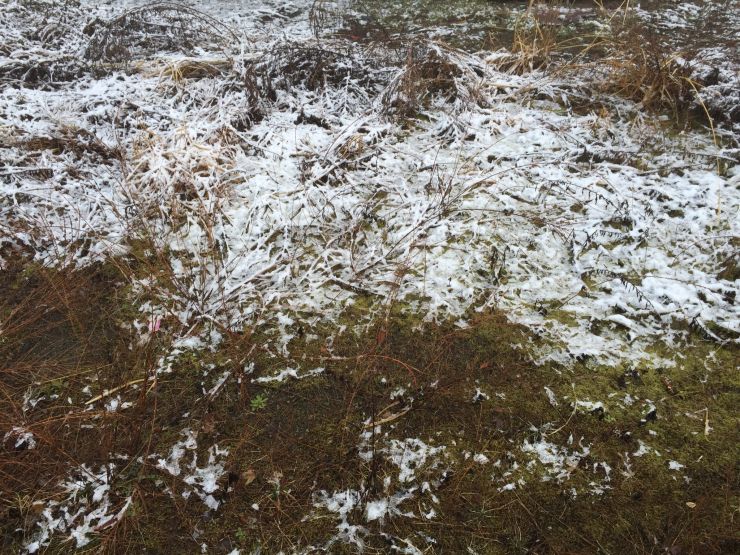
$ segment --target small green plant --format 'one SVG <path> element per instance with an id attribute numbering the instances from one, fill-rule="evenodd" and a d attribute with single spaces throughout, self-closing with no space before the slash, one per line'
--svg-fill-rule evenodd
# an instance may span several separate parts
<path id="1" fill-rule="evenodd" d="M 250 402 L 250 406 L 253 411 L 261 410 L 267 407 L 267 396 L 263 394 L 259 394 L 252 398 Z"/>

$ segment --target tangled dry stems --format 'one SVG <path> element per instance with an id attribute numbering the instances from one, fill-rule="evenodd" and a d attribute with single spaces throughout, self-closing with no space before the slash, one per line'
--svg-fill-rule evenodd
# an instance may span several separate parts
<path id="1" fill-rule="evenodd" d="M 252 69 L 262 82 L 267 84 L 267 90 L 288 90 L 297 86 L 312 91 L 322 90 L 328 87 L 339 87 L 344 84 L 359 85 L 366 85 L 373 71 L 373 60 L 364 58 L 356 49 L 339 44 L 321 44 L 309 45 L 290 42 L 279 44 L 255 63 Z"/>
<path id="2" fill-rule="evenodd" d="M 502 67 L 513 73 L 523 73 L 543 69 L 553 62 L 556 55 L 564 50 L 565 44 L 560 36 L 564 26 L 555 18 L 551 17 L 553 4 L 548 1 L 544 6 L 548 9 L 544 12 L 533 12 L 532 7 L 536 4 L 532 2 L 529 9 L 515 21 L 511 50 L 511 56 L 509 62 Z"/>
<path id="3" fill-rule="evenodd" d="M 531 1 L 529 8 L 515 23 L 512 47 L 496 61 L 498 69 L 519 74 L 539 70 L 545 70 L 564 77 L 575 76 L 599 92 L 626 98 L 635 102 L 644 110 L 670 113 L 678 120 L 685 120 L 689 111 L 714 129 L 713 115 L 702 99 L 702 89 L 707 83 L 697 72 L 695 61 L 698 52 L 690 47 L 678 49 L 658 32 L 633 14 L 627 6 L 621 6 L 612 12 L 601 5 L 601 28 L 595 32 L 573 34 L 557 16 L 558 0 Z M 719 113 L 719 119 L 727 119 Z"/>
<path id="4" fill-rule="evenodd" d="M 674 51 L 641 23 L 632 19 L 625 19 L 623 23 L 616 25 L 612 33 L 602 39 L 600 47 L 606 51 L 605 57 L 597 62 L 609 71 L 609 79 L 604 81 L 603 88 L 609 92 L 615 93 L 635 101 L 647 109 L 661 109 L 668 108 L 676 114 L 687 109 L 696 98 L 694 93 L 698 94 L 701 84 L 693 78 L 692 58 L 694 53 Z"/>
<path id="5" fill-rule="evenodd" d="M 209 44 L 221 45 L 226 39 L 238 42 L 239 38 L 229 27 L 211 16 L 187 6 L 175 3 L 161 2 L 131 9 L 108 21 L 94 20 L 87 25 L 83 32 L 90 37 L 85 53 L 86 58 L 95 62 L 124 62 L 156 52 L 170 51 L 187 52 L 197 45 Z"/>
<path id="6" fill-rule="evenodd" d="M 380 103 L 385 114 L 400 118 L 416 117 L 425 105 L 435 98 L 452 107 L 454 112 L 480 102 L 482 98 L 478 88 L 483 85 L 486 70 L 479 60 L 461 51 L 433 42 L 415 42 L 408 46 L 406 52 L 405 63 L 380 96 Z"/>

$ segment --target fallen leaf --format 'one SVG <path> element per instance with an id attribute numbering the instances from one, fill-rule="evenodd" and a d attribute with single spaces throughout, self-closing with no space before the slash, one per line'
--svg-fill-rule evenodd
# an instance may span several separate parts
<path id="1" fill-rule="evenodd" d="M 256 478 L 256 474 L 254 470 L 250 468 L 242 473 L 242 479 L 245 486 L 251 484 Z"/>

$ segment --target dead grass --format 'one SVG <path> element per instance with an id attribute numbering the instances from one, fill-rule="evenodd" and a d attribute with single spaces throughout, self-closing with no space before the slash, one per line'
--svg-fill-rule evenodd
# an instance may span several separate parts
<path id="1" fill-rule="evenodd" d="M 209 239 L 194 269 L 222 263 L 215 229 L 219 215 L 219 200 L 229 195 L 229 180 L 217 180 L 210 199 L 196 183 L 229 170 L 230 160 L 185 137 L 160 157 L 178 179 L 159 196 L 142 193 L 159 185 L 148 172 L 147 153 L 162 146 L 154 134 L 143 133 L 126 168 L 125 188 L 136 211 L 130 217 L 135 233 L 127 256 L 86 270 L 42 268 L 21 257 L 0 279 L 0 427 L 4 436 L 0 452 L 0 526 L 7 550 L 17 550 L 30 536 L 43 501 L 59 498 L 59 484 L 72 467 L 105 465 L 115 453 L 131 460 L 117 475 L 112 495 L 116 504 L 130 496 L 133 504 L 120 520 L 99 532 L 93 548 L 108 552 L 193 552 L 204 542 L 223 553 L 236 548 L 274 552 L 323 543 L 334 531 L 335 522 L 324 515 L 311 517 L 316 490 L 334 491 L 366 485 L 366 497 L 351 517 L 360 522 L 367 501 L 395 471 L 376 456 L 369 461 L 357 457 L 358 434 L 381 421 L 399 437 L 420 437 L 503 460 L 526 439 L 537 440 L 546 434 L 587 438 L 595 452 L 574 468 L 572 486 L 581 492 L 574 500 L 560 483 L 542 481 L 536 466 L 522 471 L 529 487 L 500 492 L 489 471 L 459 456 L 439 484 L 438 518 L 424 520 L 415 506 L 415 516 L 370 524 L 366 553 L 386 553 L 393 538 L 417 537 L 421 531 L 438 539 L 428 552 L 537 553 L 650 552 L 721 553 L 739 547 L 734 528 L 738 496 L 736 449 L 732 447 L 737 378 L 722 375 L 721 385 L 702 386 L 699 363 L 669 379 L 661 370 L 648 369 L 638 395 L 662 400 L 659 441 L 675 453 L 692 455 L 692 482 L 684 483 L 665 473 L 665 460 L 650 456 L 635 463 L 637 476 L 619 474 L 621 457 L 649 435 L 635 414 L 575 414 L 568 403 L 553 407 L 542 393 L 546 385 L 561 395 L 577 387 L 589 398 L 603 398 L 622 389 L 622 370 L 533 365 L 516 345 L 540 340 L 496 313 L 469 315 L 472 326 L 464 331 L 449 323 L 421 326 L 418 317 L 389 302 L 382 322 L 366 333 L 338 335 L 330 354 L 323 342 L 335 329 L 306 330 L 296 322 L 291 350 L 306 367 L 325 366 L 325 372 L 315 379 L 272 385 L 252 382 L 251 377 L 227 382 L 217 395 L 203 395 L 214 370 L 230 370 L 236 377 L 250 360 L 255 362 L 255 377 L 273 374 L 291 363 L 267 350 L 270 328 L 231 329 L 201 320 L 191 332 L 215 325 L 226 338 L 217 351 L 186 354 L 174 361 L 172 374 L 154 379 L 155 362 L 182 324 L 174 314 L 164 315 L 161 330 L 144 343 L 129 325 L 146 299 L 192 298 L 193 284 L 205 276 L 175 274 L 157 220 L 177 228 L 187 212 L 195 215 Z M 460 110 L 480 100 L 476 87 L 484 74 L 473 58 L 441 44 L 417 43 L 408 48 L 404 64 L 381 97 L 383 109 L 392 117 L 415 118 L 430 102 L 441 101 Z M 256 105 L 282 87 L 320 91 L 348 80 L 365 79 L 353 54 L 322 46 L 285 45 L 248 68 L 242 78 Z M 608 50 L 607 67 L 617 78 L 608 90 L 656 109 L 684 102 L 682 85 L 692 81 L 675 67 L 676 55 L 650 56 L 650 45 L 631 46 L 625 39 Z M 197 430 L 205 441 L 229 447 L 228 467 L 220 485 L 222 509 L 206 515 L 198 499 L 183 499 L 183 481 L 160 470 L 146 455 L 166 452 L 183 426 Z M 30 151 L 67 151 L 114 160 L 121 154 L 81 131 L 71 129 L 59 137 L 31 139 L 14 144 Z M 536 27 L 518 35 L 519 72 L 548 66 L 558 45 L 548 29 Z M 183 62 L 166 71 L 171 80 L 207 78 L 225 71 L 221 65 Z M 681 418 L 701 404 L 712 417 L 717 435 L 695 438 Z M 606 496 L 584 495 L 600 460 L 613 465 L 614 477 Z M 149 47 L 129 37 L 117 44 L 99 45 L 100 59 L 126 59 L 133 47 Z M 345 161 L 363 155 L 363 136 L 353 135 L 337 149 Z M 33 449 L 4 433 L 19 427 L 32 433 L 39 444 Z M 103 408 L 114 392 L 133 405 L 116 413 Z M 362 320 L 362 297 L 337 326 Z M 484 402 L 472 400 L 479 386 L 501 395 Z M 436 185 L 443 205 L 450 191 L 440 175 Z M 409 390 L 393 406 L 388 396 L 398 386 Z M 129 283 L 146 278 L 149 290 L 131 290 Z M 71 545 L 56 538 L 51 550 L 68 551 Z M 729 366 L 737 351 L 715 354 Z M 251 403 L 258 395 L 267 400 L 264 409 Z M 333 545 L 334 552 L 351 551 L 350 547 Z M 204 294 L 195 304 L 213 301 Z"/>
<path id="2" fill-rule="evenodd" d="M 310 91 L 319 91 L 335 87 L 347 87 L 352 91 L 358 88 L 371 88 L 374 80 L 374 74 L 379 66 L 385 61 L 382 56 L 366 56 L 360 50 L 349 45 L 338 42 L 322 42 L 314 44 L 284 42 L 277 45 L 268 53 L 251 65 L 251 70 L 267 91 L 302 87 Z"/>
<path id="3" fill-rule="evenodd" d="M 733 456 L 723 439 L 735 427 L 724 420 L 733 395 L 728 389 L 699 392 L 693 370 L 666 375 L 645 370 L 620 377 L 615 369 L 596 372 L 581 363 L 570 369 L 533 365 L 516 345 L 536 339 L 498 313 L 471 315 L 471 327 L 463 330 L 449 323 L 417 329 L 418 320 L 398 306 L 389 308 L 386 319 L 365 334 L 337 336 L 331 353 L 297 327 L 290 347 L 308 369 L 321 365 L 327 370 L 315 378 L 275 384 L 230 379 L 213 399 L 202 395 L 209 382 L 204 373 L 231 370 L 236 377 L 248 361 L 255 362 L 255 377 L 273 375 L 287 363 L 264 348 L 270 329 L 223 330 L 226 336 L 218 350 L 177 359 L 172 372 L 153 383 L 147 376 L 178 322 L 165 316 L 158 339 L 140 345 L 121 324 L 137 316 L 119 269 L 115 265 L 82 271 L 45 269 L 23 262 L 4 274 L 0 312 L 2 374 L 0 381 L 0 430 L 21 425 L 38 439 L 37 449 L 17 448 L 6 437 L 0 450 L 0 480 L 5 548 L 14 549 L 30 536 L 40 503 L 58 496 L 57 485 L 74 466 L 105 464 L 113 454 L 130 456 L 131 464 L 117 471 L 112 499 L 132 498 L 132 506 L 115 525 L 99 531 L 93 548 L 103 552 L 191 552 L 204 543 L 216 551 L 261 549 L 267 552 L 322 545 L 334 532 L 335 520 L 314 511 L 318 490 L 339 491 L 365 484 L 365 497 L 349 519 L 362 522 L 366 502 L 382 493 L 386 479 L 396 480 L 397 470 L 381 457 L 364 460 L 356 454 L 359 434 L 375 421 L 396 438 L 415 437 L 454 448 L 442 469 L 417 469 L 436 484 L 436 518 L 422 519 L 421 508 L 407 507 L 418 516 L 368 523 L 365 553 L 383 553 L 401 537 L 420 541 L 419 531 L 437 539 L 430 553 L 464 552 L 468 547 L 484 553 L 652 553 L 658 548 L 680 553 L 723 553 L 738 546 L 731 521 L 739 490 Z M 610 488 L 604 496 L 568 495 L 566 485 L 542 481 L 537 469 L 523 469 L 527 487 L 501 493 L 492 468 L 462 458 L 464 450 L 504 461 L 525 440 L 536 441 L 543 434 L 554 441 L 583 437 L 593 451 L 573 469 L 567 487 L 587 491 L 599 460 L 613 465 Z M 184 484 L 147 461 L 146 453 L 167 451 L 183 425 L 197 431 L 202 444 L 216 443 L 230 450 L 220 490 L 221 509 L 205 516 L 198 498 L 183 499 Z M 658 441 L 638 422 L 640 411 L 574 414 L 567 402 L 553 407 L 542 392 L 547 385 L 561 398 L 571 390 L 587 400 L 623 390 L 656 399 L 670 382 L 670 399 L 659 404 Z M 692 465 L 692 482 L 677 482 L 664 470 L 665 458 L 632 459 L 633 474 L 622 475 L 621 457 L 636 450 L 640 439 L 691 454 L 703 453 L 706 463 Z M 702 442 L 688 438 L 684 412 L 698 403 L 708 407 L 713 433 Z M 112 414 L 80 394 L 86 385 L 98 396 L 111 389 L 135 405 Z M 158 261 L 131 258 L 127 271 L 152 272 Z M 346 314 L 347 321 L 356 321 L 365 306 L 360 302 Z M 497 396 L 473 402 L 477 387 Z M 33 410 L 24 410 L 24 397 L 41 398 Z M 408 391 L 392 402 L 388 395 L 400 386 Z M 356 552 L 351 547 L 334 544 L 332 552 Z M 257 395 L 267 400 L 264 408 L 250 403 Z M 70 549 L 57 538 L 51 550 Z M 322 335 L 334 330 L 312 330 Z"/>
<path id="4" fill-rule="evenodd" d="M 511 48 L 497 59 L 496 64 L 499 69 L 518 74 L 539 70 L 567 78 L 572 77 L 589 86 L 600 94 L 615 95 L 637 102 L 639 108 L 656 113 L 670 113 L 676 121 L 684 124 L 689 117 L 696 117 L 714 129 L 713 118 L 700 93 L 706 82 L 697 75 L 694 61 L 699 51 L 688 40 L 686 48 L 680 48 L 671 40 L 634 14 L 628 3 L 611 10 L 600 6 L 599 30 L 578 30 L 559 18 L 558 8 L 561 4 L 558 0 L 532 1 L 524 14 L 515 21 Z"/>
<path id="5" fill-rule="evenodd" d="M 124 297 L 122 284 L 104 266 L 84 271 L 47 269 L 18 259 L 17 263 L 5 271 L 0 286 L 2 298 L 0 305 L 0 429 L 4 433 L 17 426 L 35 435 L 37 446 L 32 450 L 26 445 L 15 447 L 11 437 L 4 438 L 0 454 L 0 491 L 3 515 L 3 536 L 12 543 L 19 541 L 28 533 L 42 504 L 57 494 L 57 485 L 71 467 L 106 462 L 113 452 L 127 448 L 126 418 L 119 419 L 96 410 L 88 411 L 79 398 L 79 391 L 89 383 L 108 384 L 136 371 L 142 361 L 125 350 L 126 337 L 119 325 L 129 305 Z"/>
<path id="6" fill-rule="evenodd" d="M 608 69 L 608 76 L 603 85 L 604 90 L 636 101 L 644 108 L 650 110 L 668 109 L 676 115 L 686 111 L 696 99 L 702 84 L 693 78 L 692 59 L 696 53 L 673 50 L 640 22 L 633 19 L 626 19 L 621 23 L 617 23 L 612 33 L 599 46 L 605 50 L 606 56 L 598 63 Z"/>
<path id="7" fill-rule="evenodd" d="M 558 10 L 559 2 L 539 2 L 531 1 L 528 10 L 517 19 L 514 26 L 511 50 L 512 57 L 507 69 L 514 73 L 521 73 L 544 69 L 555 61 L 555 55 L 563 53 L 572 39 L 562 37 L 566 27 L 558 18 Z M 536 12 L 532 10 L 538 8 Z"/>
<path id="8" fill-rule="evenodd" d="M 326 29 L 337 21 L 337 15 L 332 8 L 332 3 L 328 0 L 314 0 L 314 1 L 309 11 L 309 22 L 315 37 L 317 40 Z"/>
<path id="9" fill-rule="evenodd" d="M 380 97 L 381 108 L 386 114 L 403 119 L 417 116 L 424 106 L 437 99 L 453 107 L 453 110 L 463 110 L 467 107 L 479 103 L 482 99 L 479 90 L 485 73 L 479 61 L 463 52 L 444 45 L 432 42 L 421 41 L 412 43 L 406 49 L 405 62 L 397 74 L 386 87 Z"/>
<path id="10" fill-rule="evenodd" d="M 111 164 L 119 164 L 123 158 L 123 154 L 119 148 L 109 146 L 94 134 L 83 128 L 72 125 L 59 126 L 58 132 L 52 135 L 31 137 L 17 136 L 11 137 L 9 141 L 0 142 L 1 147 L 15 147 L 33 157 L 38 157 L 45 151 L 50 151 L 54 154 L 71 153 L 78 159 L 86 156 L 90 156 Z"/>
<path id="11" fill-rule="evenodd" d="M 238 43 L 239 37 L 229 27 L 209 15 L 182 4 L 166 2 L 158 2 L 130 9 L 107 21 L 94 20 L 85 27 L 84 33 L 90 37 L 84 56 L 94 62 L 111 62 L 118 63 L 131 61 L 135 57 L 141 57 L 151 53 L 168 51 L 187 52 L 197 45 L 222 45 L 227 39 Z"/>
<path id="12" fill-rule="evenodd" d="M 21 83 L 25 86 L 39 87 L 52 89 L 58 86 L 80 78 L 87 73 L 89 69 L 86 64 L 76 58 L 67 56 L 62 56 L 48 59 L 16 59 L 0 63 L 0 82 L 6 85 Z"/>
<path id="13" fill-rule="evenodd" d="M 195 59 L 181 59 L 166 63 L 165 68 L 161 71 L 160 76 L 170 79 L 177 83 L 182 83 L 187 80 L 220 77 L 228 73 L 232 68 L 232 64 L 229 60 L 223 59 L 204 60 Z"/>

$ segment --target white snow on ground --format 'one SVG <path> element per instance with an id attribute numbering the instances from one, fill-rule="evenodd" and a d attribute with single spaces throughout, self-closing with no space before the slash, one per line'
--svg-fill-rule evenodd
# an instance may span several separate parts
<path id="1" fill-rule="evenodd" d="M 317 375 L 323 373 L 324 368 L 316 368 L 299 375 L 298 370 L 293 368 L 288 368 L 281 371 L 277 374 L 273 376 L 265 376 L 252 380 L 258 383 L 263 383 L 282 382 L 288 378 L 301 379 Z"/>
<path id="2" fill-rule="evenodd" d="M 187 429 L 181 433 L 186 437 L 174 445 L 166 459 L 155 456 L 151 457 L 157 459 L 157 467 L 167 472 L 173 476 L 180 477 L 185 485 L 181 495 L 186 498 L 194 492 L 208 508 L 214 510 L 218 509 L 220 502 L 212 495 L 219 489 L 218 481 L 225 472 L 225 462 L 229 450 L 220 448 L 216 445 L 209 447 L 207 453 L 207 462 L 203 465 L 198 465 L 197 442 L 197 433 Z M 181 461 L 186 457 L 191 460 L 182 465 Z"/>
<path id="3" fill-rule="evenodd" d="M 131 251 L 133 242 L 145 239 L 153 251 L 164 253 L 171 275 L 166 287 L 151 277 L 134 285 L 153 299 L 142 306 L 142 342 L 152 339 L 162 318 L 169 320 L 172 345 L 156 372 L 167 373 L 182 352 L 215 347 L 222 336 L 212 329 L 270 325 L 276 330 L 270 349 L 288 358 L 293 324 L 335 323 L 345 308 L 362 297 L 380 301 L 360 326 L 372 320 L 384 299 L 393 299 L 433 320 L 458 319 L 472 308 L 498 307 L 546 340 L 529 350 L 536 359 L 613 365 L 650 359 L 670 367 L 650 351 L 658 340 L 676 348 L 686 333 L 675 323 L 687 324 L 722 342 L 740 334 L 740 312 L 736 284 L 722 277 L 723 267 L 736 256 L 740 222 L 740 173 L 731 139 L 717 145 L 708 131 L 675 131 L 628 102 L 603 96 L 600 110 L 576 108 L 596 93 L 587 76 L 564 78 L 537 72 L 514 76 L 501 70 L 502 53 L 465 54 L 434 43 L 417 43 L 418 54 L 455 66 L 449 91 L 427 97 L 422 117 L 412 124 L 392 116 L 394 102 L 406 101 L 404 68 L 377 60 L 392 54 L 337 40 L 313 38 L 306 16 L 308 3 L 248 2 L 231 20 L 242 40 L 219 49 L 150 54 L 92 75 L 84 65 L 74 77 L 55 74 L 3 79 L 0 91 L 0 246 L 30 250 L 39 263 L 83 265 Z M 360 456 L 381 456 L 397 470 L 382 496 L 366 502 L 360 489 L 316 494 L 316 507 L 338 516 L 338 539 L 361 546 L 366 523 L 407 513 L 401 504 L 424 490 L 417 469 L 435 473 L 445 450 L 414 438 L 386 438 L 372 455 L 361 446 Z M 52 28 L 44 17 L 12 1 L 0 16 L 0 37 L 11 50 L 0 52 L 3 76 L 25 60 L 36 60 L 36 74 L 62 59 L 84 59 L 89 37 L 81 32 L 85 14 L 72 6 Z M 64 485 L 66 500 L 49 502 L 28 551 L 40 550 L 53 532 L 66 533 L 82 547 L 94 531 L 120 517 L 127 504 L 108 500 L 109 468 L 94 472 L 81 466 Z M 183 479 L 185 494 L 193 493 L 213 510 L 226 451 L 211 445 L 199 466 L 195 433 L 189 431 L 155 462 L 161 470 Z M 543 440 L 522 445 L 520 451 L 545 468 L 547 477 L 561 482 L 587 453 Z M 288 63 L 297 50 L 330 57 L 332 66 L 317 82 Z M 204 78 L 177 77 L 198 61 L 211 68 Z M 19 428 L 3 439 L 32 448 L 34 439 Z M 260 382 L 310 376 L 290 367 Z M 514 489 L 525 482 L 509 470 L 501 489 Z M 272 92 L 257 98 L 249 91 L 253 77 Z M 42 29 L 42 40 L 29 43 L 23 29 Z M 84 483 L 97 484 L 91 500 L 78 495 Z M 604 404 L 579 401 L 576 408 L 592 410 Z M 117 5 L 98 12 L 104 18 L 120 11 Z M 218 381 L 206 391 L 216 395 L 224 381 Z M 651 452 L 642 442 L 634 457 Z M 552 405 L 558 404 L 553 391 L 545 390 Z"/>
<path id="4" fill-rule="evenodd" d="M 71 472 L 69 477 L 61 486 L 61 495 L 59 499 L 46 501 L 37 524 L 38 530 L 26 545 L 27 552 L 34 553 L 46 545 L 51 535 L 56 532 L 67 533 L 77 548 L 85 547 L 91 540 L 91 535 L 113 525 L 123 517 L 131 502 L 129 497 L 115 504 L 109 498 L 110 485 L 116 473 L 116 465 L 101 466 L 96 473 L 84 464 Z"/>
<path id="5" fill-rule="evenodd" d="M 279 91 L 279 105 L 247 133 L 232 127 L 249 104 L 244 92 L 225 89 L 221 79 L 175 84 L 155 71 L 151 77 L 118 73 L 92 81 L 80 78 L 61 90 L 3 88 L 4 126 L 14 134 L 4 150 L 3 206 L 15 242 L 34 247 L 38 259 L 50 263 L 71 259 L 80 264 L 127 249 L 126 242 L 138 236 L 137 218 L 147 218 L 157 247 L 168 249 L 177 292 L 160 291 L 167 310 L 185 326 L 213 319 L 233 328 L 286 314 L 321 314 L 330 321 L 359 292 L 395 297 L 435 318 L 461 315 L 471 304 L 494 305 L 564 346 L 546 356 L 591 357 L 602 363 L 645 357 L 645 349 L 655 338 L 678 339 L 666 326 L 676 318 L 702 326 L 709 321 L 736 333 L 740 328 L 733 284 L 717 278 L 722 261 L 733 255 L 731 241 L 738 231 L 737 173 L 716 176 L 716 157 L 733 155 L 713 146 L 709 137 L 691 132 L 671 139 L 637 113 L 630 122 L 611 115 L 576 115 L 548 100 L 534 101 L 526 91 L 534 86 L 554 99 L 568 93 L 563 84 L 538 74 L 518 77 L 499 73 L 481 59 L 442 53 L 484 76 L 462 86 L 477 89 L 480 106 L 438 104 L 429 111 L 429 120 L 408 133 L 382 116 L 375 101 L 357 98 L 342 89 Z M 24 139 L 41 134 L 101 142 L 108 148 L 123 147 L 127 166 L 47 150 L 31 161 L 22 149 Z M 295 123 L 303 112 L 325 119 L 325 126 Z M 577 324 L 547 314 L 567 312 Z M 630 112 L 630 105 L 615 103 L 614 110 Z M 43 168 L 52 178 L 32 177 Z M 166 68 L 167 60 L 153 61 L 153 67 Z"/>
<path id="6" fill-rule="evenodd" d="M 526 440 L 521 449 L 523 452 L 535 455 L 539 462 L 546 467 L 547 471 L 553 478 L 559 482 L 566 480 L 577 466 L 580 460 L 591 452 L 587 446 L 581 446 L 580 451 L 570 450 L 547 441 L 543 439 L 539 441 L 531 443 Z M 545 476 L 542 480 L 549 480 L 550 476 Z"/>
<path id="7" fill-rule="evenodd" d="M 333 492 L 320 491 L 314 497 L 315 514 L 306 518 L 322 518 L 325 513 L 332 513 L 337 519 L 337 534 L 323 547 L 328 548 L 337 541 L 351 543 L 362 549 L 364 542 L 363 537 L 370 532 L 365 525 L 374 522 L 382 524 L 388 518 L 413 518 L 434 519 L 437 513 L 434 507 L 440 502 L 432 492 L 446 476 L 445 459 L 446 446 L 435 447 L 417 438 L 393 439 L 390 432 L 383 432 L 380 425 L 374 429 L 362 433 L 360 438 L 358 456 L 368 463 L 372 462 L 387 470 L 384 475 L 382 492 L 373 492 L 363 483 L 358 490 L 344 490 Z M 389 540 L 405 542 L 406 540 L 389 536 Z M 484 465 L 479 454 L 475 460 Z"/>
<path id="8" fill-rule="evenodd" d="M 3 438 L 3 442 L 7 442 L 12 445 L 14 449 L 35 449 L 37 445 L 36 439 L 33 433 L 22 427 L 16 426 L 4 434 Z"/>

